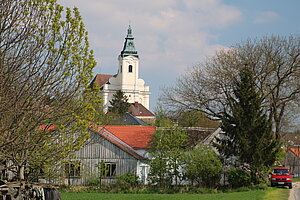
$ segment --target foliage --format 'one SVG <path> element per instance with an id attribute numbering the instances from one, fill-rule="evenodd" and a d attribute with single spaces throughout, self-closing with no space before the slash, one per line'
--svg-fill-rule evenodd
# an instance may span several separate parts
<path id="1" fill-rule="evenodd" d="M 228 111 L 224 111 L 221 127 L 223 131 L 222 136 L 220 136 L 215 144 L 218 150 L 224 158 L 234 157 L 237 163 L 246 163 L 250 164 L 253 181 L 255 184 L 259 183 L 255 174 L 262 168 L 272 166 L 276 160 L 278 154 L 281 150 L 281 144 L 279 140 L 272 131 L 271 123 L 262 109 L 262 101 L 255 88 L 254 78 L 251 70 L 246 66 L 240 71 L 239 78 L 233 87 L 234 95 L 228 99 Z"/>
<path id="2" fill-rule="evenodd" d="M 169 187 L 174 180 L 176 185 L 179 183 L 182 178 L 182 174 L 180 172 L 180 167 L 183 163 L 183 157 L 184 149 L 187 138 L 187 132 L 176 128 L 170 128 L 172 129 L 158 130 L 152 135 L 151 145 L 150 146 L 151 150 L 149 156 L 150 154 L 150 172 L 149 176 L 152 183 L 157 184 L 161 187 Z"/>
<path id="3" fill-rule="evenodd" d="M 207 117 L 203 112 L 196 110 L 189 110 L 180 113 L 178 119 L 177 117 L 178 124 L 179 126 L 186 127 L 200 127 L 215 128 L 219 126 L 219 123 Z"/>
<path id="4" fill-rule="evenodd" d="M 97 101 L 94 97 L 94 92 L 88 89 L 88 85 L 92 77 L 95 61 L 88 42 L 87 33 L 77 8 L 64 10 L 55 0 L 13 0 L 9 1 L 1 1 L 0 30 L 0 139 L 0 161 L 8 164 L 3 166 L 15 174 L 17 179 L 24 179 L 25 171 L 29 178 L 31 172 L 37 173 L 37 169 L 51 169 L 51 167 L 72 156 L 72 153 L 80 148 L 88 137 L 87 129 L 88 121 L 92 120 L 95 113 L 91 102 Z"/>
<path id="5" fill-rule="evenodd" d="M 155 113 L 156 118 L 155 122 L 155 126 L 160 127 L 170 127 L 171 122 L 168 118 L 168 116 L 166 112 L 162 106 L 160 105 L 159 104 L 156 108 Z"/>
<path id="6" fill-rule="evenodd" d="M 220 182 L 220 177 L 222 170 L 222 164 L 219 158 L 212 148 L 205 145 L 199 145 L 185 154 L 184 159 L 185 163 L 184 168 L 186 178 L 192 182 L 192 184 L 195 180 L 200 186 L 209 187 L 213 187 L 219 184 Z"/>
<path id="7" fill-rule="evenodd" d="M 267 36 L 260 39 L 250 39 L 235 45 L 228 49 L 219 51 L 213 56 L 209 58 L 204 62 L 197 65 L 187 71 L 187 72 L 177 79 L 175 86 L 164 88 L 160 99 L 165 109 L 174 112 L 181 112 L 184 110 L 199 110 L 215 118 L 221 118 L 224 110 L 227 110 L 227 101 L 230 97 L 232 93 L 232 87 L 238 76 L 240 69 L 247 65 L 252 69 L 255 81 L 255 88 L 262 99 L 263 103 L 263 108 L 267 113 L 268 118 L 272 119 L 275 132 L 278 136 L 284 126 L 283 121 L 287 118 L 289 113 L 298 112 L 294 107 L 299 107 L 300 89 L 300 54 L 300 37 L 297 35 L 288 37 L 271 36 Z"/>
<path id="8" fill-rule="evenodd" d="M 227 173 L 228 177 L 228 181 L 230 185 L 234 188 L 249 186 L 250 186 L 252 182 L 251 181 L 251 170 L 249 166 L 250 165 L 244 164 L 246 165 L 241 165 L 241 166 L 237 168 L 233 168 L 228 171 Z"/>
<path id="9" fill-rule="evenodd" d="M 124 93 L 123 91 L 119 90 L 113 95 L 113 99 L 109 101 L 110 103 L 110 107 L 109 105 L 108 111 L 116 114 L 122 116 L 120 115 L 124 115 L 127 112 L 130 105 L 130 103 L 128 103 L 128 98 Z"/>
<path id="10" fill-rule="evenodd" d="M 139 182 L 138 179 L 140 178 L 136 175 L 131 173 L 124 173 L 126 174 L 118 175 L 116 177 L 116 181 L 114 185 L 122 190 L 127 190 L 131 188 L 137 187 Z"/>

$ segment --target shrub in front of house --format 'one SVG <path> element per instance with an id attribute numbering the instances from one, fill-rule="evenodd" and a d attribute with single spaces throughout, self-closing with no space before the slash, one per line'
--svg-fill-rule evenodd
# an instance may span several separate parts
<path id="1" fill-rule="evenodd" d="M 248 171 L 242 168 L 233 168 L 229 170 L 227 174 L 228 174 L 228 181 L 231 186 L 231 187 L 235 188 L 242 187 L 246 187 L 251 185 L 251 176 L 250 171 Z"/>

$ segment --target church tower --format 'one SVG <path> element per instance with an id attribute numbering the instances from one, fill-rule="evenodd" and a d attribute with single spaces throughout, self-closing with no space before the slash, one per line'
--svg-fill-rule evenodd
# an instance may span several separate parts
<path id="1" fill-rule="evenodd" d="M 108 111 L 107 110 L 110 105 L 109 101 L 113 98 L 114 93 L 119 90 L 123 91 L 128 98 L 128 103 L 137 103 L 142 104 L 145 108 L 149 110 L 149 99 L 150 93 L 149 86 L 145 86 L 144 80 L 139 78 L 139 56 L 135 47 L 133 34 L 131 26 L 129 25 L 123 48 L 118 58 L 119 63 L 118 68 L 117 74 L 113 75 L 101 74 L 97 74 L 92 83 L 92 84 L 96 83 L 100 87 L 103 99 L 104 110 Z"/>
<path id="2" fill-rule="evenodd" d="M 134 39 L 132 32 L 131 26 L 129 24 L 129 27 L 127 31 L 127 36 L 126 36 L 123 48 L 118 58 L 119 62 L 119 66 L 118 73 L 121 77 L 121 85 L 122 87 L 121 89 L 124 93 L 128 90 L 133 90 L 132 86 L 136 86 L 138 80 L 139 68 L 139 57 L 135 48 Z M 135 97 L 134 100 L 138 100 Z"/>

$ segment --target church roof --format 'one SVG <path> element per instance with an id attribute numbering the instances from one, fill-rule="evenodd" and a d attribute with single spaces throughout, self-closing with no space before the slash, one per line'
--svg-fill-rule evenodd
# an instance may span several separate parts
<path id="1" fill-rule="evenodd" d="M 126 36 L 124 44 L 123 49 L 121 52 L 120 57 L 133 56 L 138 58 L 137 50 L 136 49 L 134 43 L 134 38 L 132 34 L 132 30 L 130 24 L 127 31 L 127 36 Z"/>
<path id="2" fill-rule="evenodd" d="M 142 103 L 134 102 L 136 103 L 132 103 L 128 109 L 128 113 L 129 111 L 132 115 L 137 116 L 155 116 L 155 115 L 141 104 Z"/>
<path id="3" fill-rule="evenodd" d="M 101 87 L 105 84 L 108 83 L 110 77 L 114 76 L 113 75 L 103 74 L 97 74 L 93 80 L 90 85 L 93 86 L 95 84 L 97 85 L 95 86 Z"/>

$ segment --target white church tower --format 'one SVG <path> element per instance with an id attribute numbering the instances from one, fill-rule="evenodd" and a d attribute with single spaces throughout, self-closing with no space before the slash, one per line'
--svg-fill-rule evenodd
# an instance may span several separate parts
<path id="1" fill-rule="evenodd" d="M 145 108 L 149 110 L 149 97 L 150 95 L 149 86 L 145 86 L 144 80 L 139 78 L 139 58 L 134 42 L 134 38 L 132 34 L 132 30 L 130 25 L 129 25 L 123 48 L 118 58 L 119 62 L 118 71 L 116 75 L 97 74 L 92 83 L 92 84 L 96 84 L 100 87 L 103 99 L 104 110 L 108 111 L 107 110 L 110 105 L 109 101 L 113 98 L 114 93 L 119 90 L 123 91 L 128 98 L 128 103 L 138 103 L 142 104 Z"/>

